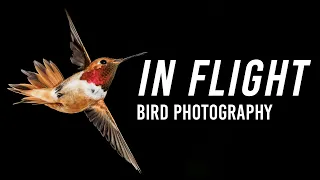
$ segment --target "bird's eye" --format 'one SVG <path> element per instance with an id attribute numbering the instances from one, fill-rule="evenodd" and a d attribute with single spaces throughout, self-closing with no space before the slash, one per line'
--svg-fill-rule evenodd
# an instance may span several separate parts
<path id="1" fill-rule="evenodd" d="M 101 60 L 100 63 L 103 64 L 107 64 L 107 61 L 105 60 Z"/>

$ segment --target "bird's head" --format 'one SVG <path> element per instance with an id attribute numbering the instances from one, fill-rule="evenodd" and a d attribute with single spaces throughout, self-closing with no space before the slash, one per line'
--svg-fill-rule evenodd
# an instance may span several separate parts
<path id="1" fill-rule="evenodd" d="M 111 84 L 116 72 L 119 65 L 123 62 L 134 57 L 140 56 L 146 53 L 147 52 L 142 52 L 144 53 L 141 53 L 124 58 L 116 59 L 106 57 L 102 57 L 95 60 L 85 69 L 80 79 L 82 80 L 86 80 L 88 83 L 92 83 L 96 85 L 96 86 L 100 86 L 105 90 L 107 90 Z"/>

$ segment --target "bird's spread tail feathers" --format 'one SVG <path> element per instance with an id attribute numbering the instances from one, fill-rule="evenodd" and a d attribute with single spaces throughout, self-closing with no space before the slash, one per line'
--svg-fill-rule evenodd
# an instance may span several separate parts
<path id="1" fill-rule="evenodd" d="M 49 91 L 50 90 L 59 84 L 64 80 L 64 78 L 57 66 L 52 62 L 48 62 L 47 60 L 43 59 L 43 64 L 40 63 L 36 61 L 34 61 L 34 65 L 37 72 L 38 73 L 22 70 L 21 70 L 23 74 L 25 74 L 30 84 L 23 83 L 19 84 L 9 84 L 10 88 L 7 89 L 16 93 L 21 94 L 25 96 L 20 102 L 14 103 L 15 104 L 23 103 L 42 104 L 50 103 L 50 99 L 48 95 Z"/>

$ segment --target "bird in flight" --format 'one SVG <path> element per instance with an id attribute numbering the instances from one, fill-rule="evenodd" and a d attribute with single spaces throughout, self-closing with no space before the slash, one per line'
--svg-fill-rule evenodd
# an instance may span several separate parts
<path id="1" fill-rule="evenodd" d="M 70 59 L 72 63 L 78 66 L 80 71 L 65 79 L 56 65 L 51 61 L 43 60 L 43 64 L 34 60 L 34 65 L 37 73 L 23 70 L 21 70 L 27 77 L 30 84 L 26 83 L 16 84 L 10 84 L 8 89 L 14 92 L 26 96 L 19 102 L 14 104 L 24 103 L 41 104 L 60 112 L 70 114 L 84 112 L 88 118 L 93 124 L 107 140 L 120 156 L 124 158 L 130 163 L 141 173 L 141 171 L 135 159 L 121 133 L 113 117 L 105 103 L 104 99 L 111 84 L 115 76 L 117 69 L 121 63 L 129 59 L 145 54 L 145 52 L 124 58 L 117 59 L 106 57 L 102 57 L 92 61 L 89 56 L 66 9 L 65 11 L 68 19 L 71 32 L 71 38 L 70 47 L 72 51 L 72 55 Z"/>

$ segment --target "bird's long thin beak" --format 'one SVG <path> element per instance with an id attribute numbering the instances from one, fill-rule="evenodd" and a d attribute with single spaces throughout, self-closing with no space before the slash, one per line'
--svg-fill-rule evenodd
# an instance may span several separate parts
<path id="1" fill-rule="evenodd" d="M 115 60 L 117 62 L 121 63 L 125 61 L 134 57 L 140 56 L 145 54 L 148 52 L 143 52 L 141 53 L 137 53 L 139 54 L 132 55 L 128 57 Z"/>

